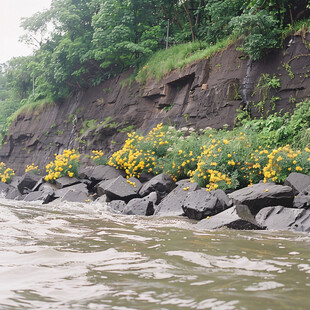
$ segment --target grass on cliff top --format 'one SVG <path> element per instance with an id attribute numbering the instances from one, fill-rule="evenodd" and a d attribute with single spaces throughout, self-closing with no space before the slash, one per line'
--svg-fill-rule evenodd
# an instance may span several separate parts
<path id="1" fill-rule="evenodd" d="M 189 64 L 197 60 L 211 57 L 216 53 L 222 50 L 235 41 L 233 38 L 226 38 L 213 45 L 209 45 L 204 42 L 192 42 L 173 46 L 166 50 L 160 50 L 153 54 L 142 68 L 138 72 L 135 78 L 139 83 L 144 84 L 147 80 L 155 78 L 157 80 L 161 79 L 164 75 L 171 71 L 175 69 L 180 69 Z"/>
<path id="2" fill-rule="evenodd" d="M 54 101 L 50 98 L 46 98 L 39 100 L 35 101 L 31 101 L 29 100 L 24 104 L 10 116 L 7 120 L 8 126 L 10 126 L 13 121 L 20 115 L 23 115 L 31 113 L 35 111 L 37 112 L 35 113 L 40 113 L 46 105 L 47 105 Z"/>

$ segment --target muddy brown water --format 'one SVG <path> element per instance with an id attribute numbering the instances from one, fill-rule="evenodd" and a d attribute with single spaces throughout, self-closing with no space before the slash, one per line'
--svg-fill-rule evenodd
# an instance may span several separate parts
<path id="1" fill-rule="evenodd" d="M 170 218 L 123 216 L 110 213 L 105 206 L 94 204 L 77 204 L 72 203 L 45 205 L 12 201 L 0 199 L 0 309 L 113 309 L 117 310 L 134 309 L 203 309 L 222 310 L 245 309 L 282 309 L 310 309 L 310 235 L 290 232 L 244 231 L 219 230 L 215 231 L 200 231 L 195 229 L 194 223 L 184 218 Z"/>

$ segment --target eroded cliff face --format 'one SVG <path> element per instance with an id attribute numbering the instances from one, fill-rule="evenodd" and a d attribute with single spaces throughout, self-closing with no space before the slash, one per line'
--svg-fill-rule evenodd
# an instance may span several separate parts
<path id="1" fill-rule="evenodd" d="M 159 81 L 150 80 L 144 86 L 135 82 L 129 86 L 124 86 L 126 79 L 131 73 L 127 72 L 96 87 L 82 91 L 62 102 L 48 104 L 42 111 L 21 115 L 13 122 L 0 151 L 0 160 L 17 171 L 17 174 L 22 174 L 27 164 L 36 163 L 43 171 L 45 165 L 53 159 L 53 155 L 67 148 L 77 148 L 81 153 L 90 154 L 92 149 L 102 149 L 108 154 L 118 150 L 126 139 L 128 131 L 132 129 L 146 133 L 159 123 L 171 124 L 180 127 L 192 127 L 196 130 L 207 127 L 222 128 L 226 123 L 231 129 L 234 125 L 237 110 L 241 106 L 246 108 L 251 101 L 260 102 L 263 95 L 256 87 L 263 74 L 280 79 L 280 88 L 269 90 L 265 105 L 265 112 L 270 108 L 270 98 L 275 98 L 275 110 L 292 111 L 296 103 L 310 97 L 310 54 L 308 48 L 310 36 L 296 36 L 286 48 L 268 56 L 265 60 L 258 62 L 248 61 L 241 52 L 237 51 L 235 46 L 231 46 L 209 59 L 205 59 L 194 63 L 181 70 L 172 71 Z M 260 116 L 252 108 L 252 116 Z"/>

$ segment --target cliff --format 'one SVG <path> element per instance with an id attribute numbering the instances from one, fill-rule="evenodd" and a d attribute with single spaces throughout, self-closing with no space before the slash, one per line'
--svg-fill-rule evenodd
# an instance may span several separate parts
<path id="1" fill-rule="evenodd" d="M 34 163 L 43 169 L 46 164 L 53 159 L 53 155 L 67 148 L 77 148 L 81 153 L 90 154 L 93 149 L 102 149 L 108 154 L 118 150 L 122 145 L 127 136 L 127 132 L 133 129 L 146 133 L 159 123 L 171 124 L 180 127 L 192 127 L 196 130 L 207 127 L 222 128 L 225 124 L 233 128 L 238 107 L 242 106 L 251 110 L 252 117 L 259 116 L 257 111 L 247 104 L 264 100 L 265 111 L 270 110 L 273 104 L 275 111 L 292 111 L 296 103 L 310 96 L 309 34 L 294 37 L 284 49 L 275 52 L 260 62 L 251 62 L 233 45 L 210 58 L 195 62 L 180 70 L 174 70 L 159 81 L 151 80 L 142 86 L 136 82 L 126 86 L 126 80 L 132 72 L 127 72 L 96 87 L 81 91 L 61 102 L 52 103 L 37 111 L 21 114 L 14 120 L 4 140 L 0 153 L 0 160 L 16 170 L 17 174 L 22 174 L 27 164 Z M 280 87 L 268 89 L 267 98 L 257 87 L 262 77 L 267 75 L 274 76 L 280 81 Z"/>

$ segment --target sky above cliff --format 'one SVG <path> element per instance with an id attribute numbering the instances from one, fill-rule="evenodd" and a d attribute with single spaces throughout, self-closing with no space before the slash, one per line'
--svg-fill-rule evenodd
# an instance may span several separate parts
<path id="1" fill-rule="evenodd" d="M 20 56 L 26 56 L 32 54 L 32 48 L 28 46 L 23 43 L 19 42 L 19 37 L 23 35 L 24 33 L 23 29 L 20 27 L 21 17 L 30 17 L 35 13 L 49 8 L 52 0 L 0 0 L 0 63 L 5 62 L 13 57 Z"/>

